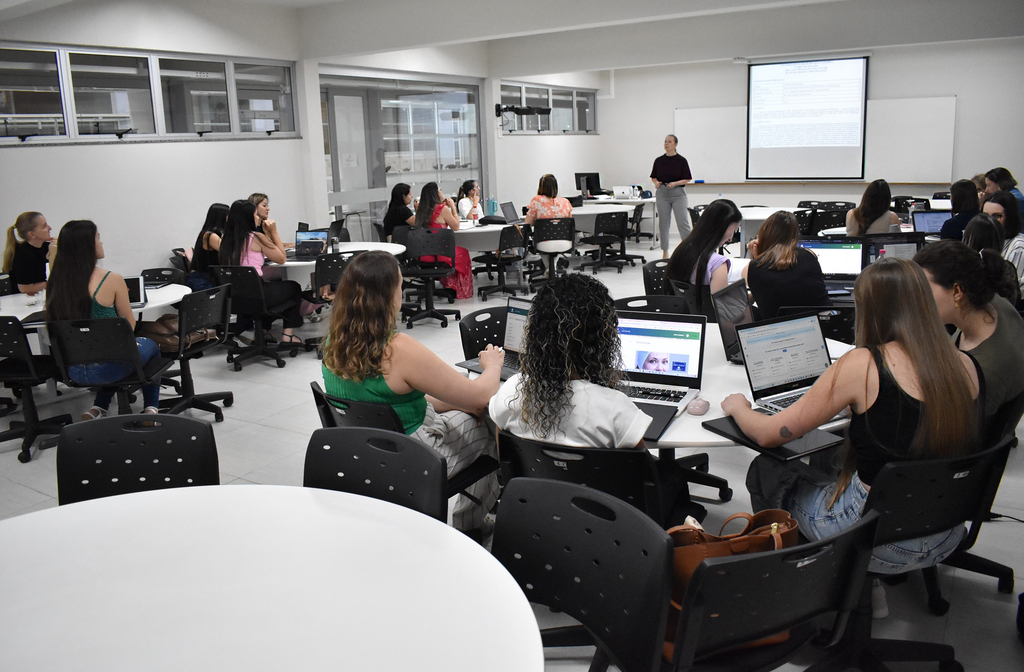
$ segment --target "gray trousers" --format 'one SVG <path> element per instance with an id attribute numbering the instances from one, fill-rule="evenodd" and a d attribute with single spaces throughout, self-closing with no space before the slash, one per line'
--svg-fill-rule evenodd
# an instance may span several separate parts
<path id="1" fill-rule="evenodd" d="M 681 239 L 685 239 L 691 231 L 691 222 L 688 210 L 688 201 L 684 186 L 679 186 L 670 188 L 663 185 L 656 190 L 656 207 L 659 223 L 659 233 L 661 241 L 661 248 L 665 251 L 669 250 L 669 228 L 671 213 L 675 214 L 676 223 Z"/>

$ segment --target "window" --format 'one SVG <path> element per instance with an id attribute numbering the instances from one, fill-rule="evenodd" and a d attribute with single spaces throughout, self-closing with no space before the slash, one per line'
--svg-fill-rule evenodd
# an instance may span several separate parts
<path id="1" fill-rule="evenodd" d="M 196 133 L 217 132 L 230 133 L 231 129 L 225 63 L 159 58 L 159 64 L 166 133 Z"/>
<path id="2" fill-rule="evenodd" d="M 234 63 L 234 76 L 238 99 L 240 127 L 241 132 L 261 132 L 294 131 L 294 124 L 289 67 Z"/>
<path id="3" fill-rule="evenodd" d="M 512 112 L 504 112 L 502 120 L 502 129 L 505 134 L 527 132 L 536 134 L 555 133 L 565 134 L 574 133 L 596 133 L 596 91 L 557 88 L 505 82 L 501 83 L 501 106 L 550 108 L 550 115 L 517 115 Z"/>
<path id="4" fill-rule="evenodd" d="M 548 98 L 549 90 L 545 88 L 525 87 L 525 98 L 527 107 L 533 107 L 546 108 L 550 107 Z M 546 131 L 550 130 L 550 115 L 527 115 L 523 117 L 524 123 L 524 130 L 531 131 Z"/>
<path id="5" fill-rule="evenodd" d="M 591 132 L 596 131 L 595 113 L 596 109 L 596 97 L 594 93 L 586 93 L 578 92 L 576 98 L 576 127 L 579 132 Z"/>
<path id="6" fill-rule="evenodd" d="M 42 135 L 65 136 L 65 130 L 56 52 L 6 49 L 0 49 L 0 137 L 24 137 Z"/>
<path id="7" fill-rule="evenodd" d="M 69 57 L 78 134 L 85 135 L 136 133 L 143 134 L 155 133 L 148 58 L 140 56 L 123 56 L 83 53 L 71 53 Z"/>
<path id="8" fill-rule="evenodd" d="M 552 102 L 551 125 L 552 130 L 562 132 L 571 132 L 573 129 L 573 91 L 569 90 L 552 90 Z"/>
<path id="9" fill-rule="evenodd" d="M 522 87 L 518 85 L 501 84 L 501 104 L 503 107 L 508 106 L 523 106 L 522 93 Z M 504 114 L 503 127 L 506 132 L 513 131 L 522 130 L 522 117 L 509 112 Z"/>

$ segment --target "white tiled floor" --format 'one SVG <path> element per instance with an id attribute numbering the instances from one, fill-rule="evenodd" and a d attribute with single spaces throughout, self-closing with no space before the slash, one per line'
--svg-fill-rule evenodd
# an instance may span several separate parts
<path id="1" fill-rule="evenodd" d="M 319 362 L 312 353 L 302 353 L 283 369 L 267 363 L 250 363 L 240 372 L 233 372 L 221 354 L 204 357 L 194 363 L 196 386 L 199 392 L 230 389 L 235 393 L 235 405 L 225 410 L 225 421 L 215 424 L 222 484 L 270 483 L 300 486 L 304 452 L 310 433 L 319 426 L 308 383 L 321 378 Z M 944 618 L 929 614 L 920 577 L 914 576 L 905 585 L 887 588 L 891 617 L 875 623 L 876 635 L 900 638 L 914 638 L 951 643 L 968 671 L 989 672 L 1024 669 L 1024 647 L 1017 638 L 1014 623 L 1018 598 L 996 592 L 996 580 L 943 566 L 939 576 L 952 608 Z M 18 440 L 0 444 L 0 519 L 56 506 L 55 454 L 53 450 L 39 452 L 28 465 L 17 462 Z M 729 478 L 735 493 L 734 500 L 724 505 L 711 504 L 705 525 L 713 531 L 729 514 L 751 508 L 743 486 L 746 468 L 755 453 L 742 447 L 717 448 L 711 452 L 711 472 Z M 1024 589 L 1024 562 L 1018 554 L 1024 551 L 1024 526 L 1008 520 L 986 524 L 975 549 L 978 554 L 1005 564 L 1016 564 L 1017 591 Z M 1013 450 L 994 510 L 1024 519 L 1024 448 Z M 463 359 L 457 324 L 453 320 L 447 330 L 424 322 L 409 332 L 450 364 Z M 620 274 L 607 268 L 598 274 L 616 298 L 644 294 L 639 265 Z M 43 398 L 39 408 L 43 417 L 69 411 L 75 418 L 91 404 L 87 393 L 62 388 L 63 394 L 57 402 Z M 590 660 L 585 650 L 547 651 L 548 670 L 587 670 Z M 495 297 L 486 303 L 462 300 L 455 305 L 466 314 L 482 307 L 500 305 L 502 299 Z M 545 627 L 558 621 L 547 609 L 538 608 L 538 621 Z M 317 334 L 327 322 L 306 326 L 298 332 L 305 337 Z M 650 260 L 661 256 L 644 245 L 630 247 Z M 800 659 L 804 666 L 791 665 L 784 669 L 801 669 L 816 658 L 811 651 Z M 934 669 L 907 664 L 894 666 L 895 670 Z M 197 412 L 195 418 L 212 419 L 209 414 Z M 715 494 L 696 487 L 695 494 Z M 488 282 L 480 276 L 477 285 Z"/>

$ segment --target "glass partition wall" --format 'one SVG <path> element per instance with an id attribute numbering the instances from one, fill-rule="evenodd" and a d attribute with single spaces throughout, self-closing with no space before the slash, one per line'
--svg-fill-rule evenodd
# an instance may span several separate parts
<path id="1" fill-rule="evenodd" d="M 477 86 L 322 76 L 322 109 L 325 113 L 325 154 L 333 219 L 347 219 L 352 239 L 376 240 L 376 235 L 370 224 L 382 223 L 392 187 L 400 183 L 410 184 L 415 198 L 427 182 L 437 182 L 445 195 L 455 197 L 464 180 L 481 180 L 481 156 L 478 115 L 478 91 Z"/>

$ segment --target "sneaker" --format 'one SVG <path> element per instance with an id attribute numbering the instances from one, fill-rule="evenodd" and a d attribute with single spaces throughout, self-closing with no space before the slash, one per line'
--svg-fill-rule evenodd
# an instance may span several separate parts
<path id="1" fill-rule="evenodd" d="M 87 412 L 82 414 L 81 419 L 83 421 L 87 421 L 105 417 L 108 415 L 108 410 L 96 406 L 92 406 Z"/>
<path id="2" fill-rule="evenodd" d="M 889 613 L 886 597 L 885 588 L 881 581 L 877 578 L 872 580 L 871 602 L 872 604 L 872 619 L 883 619 L 888 617 Z"/>

